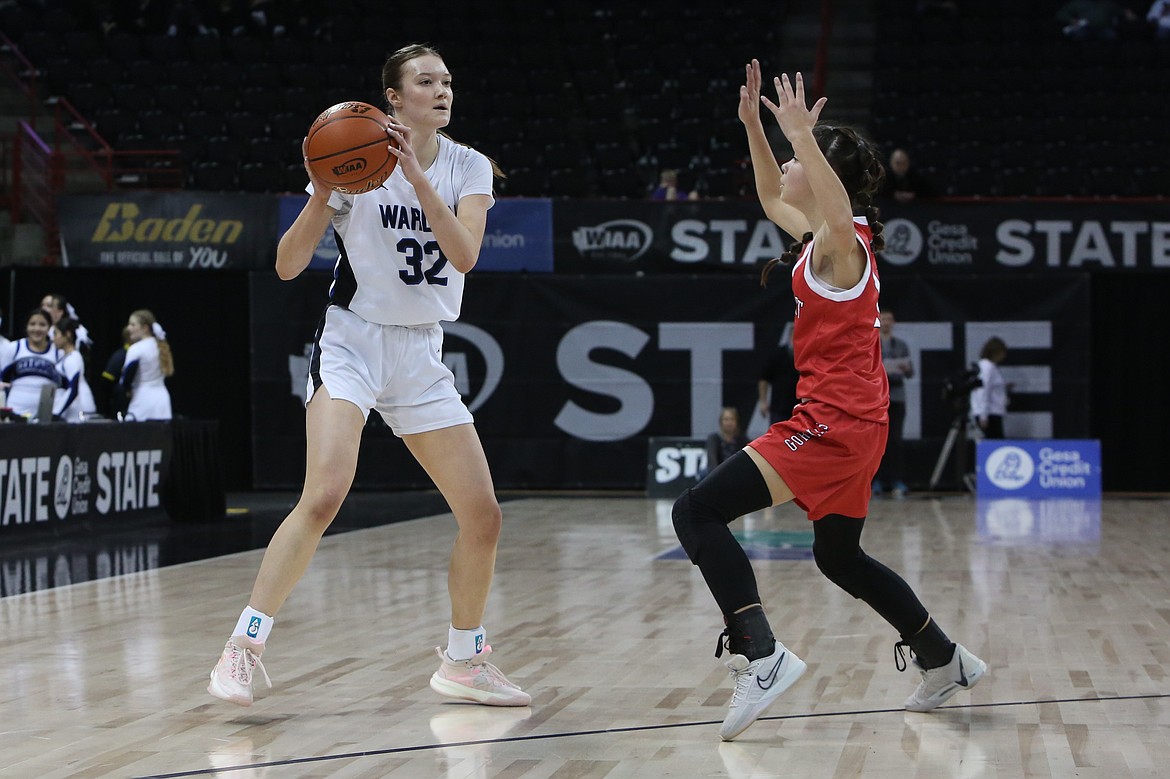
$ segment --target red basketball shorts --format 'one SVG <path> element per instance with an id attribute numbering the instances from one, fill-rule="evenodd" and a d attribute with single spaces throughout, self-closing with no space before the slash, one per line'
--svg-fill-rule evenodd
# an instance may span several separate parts
<path id="1" fill-rule="evenodd" d="M 806 511 L 810 520 L 817 520 L 829 514 L 837 514 L 859 519 L 867 515 L 873 480 L 884 453 L 888 431 L 888 424 L 857 419 L 833 407 L 812 400 L 797 405 L 791 419 L 773 424 L 766 433 L 749 444 L 774 468 L 793 493 L 795 502 Z"/>

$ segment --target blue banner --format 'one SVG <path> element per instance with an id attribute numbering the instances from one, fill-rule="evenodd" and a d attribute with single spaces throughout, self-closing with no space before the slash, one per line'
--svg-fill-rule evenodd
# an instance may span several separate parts
<path id="1" fill-rule="evenodd" d="M 549 272 L 553 271 L 552 204 L 549 199 L 500 199 L 488 212 L 485 233 L 476 271 L 512 271 Z M 334 231 L 326 230 L 314 253 L 308 269 L 332 272 L 338 257 Z M 308 198 L 307 194 L 281 196 L 279 206 L 279 224 L 278 235 L 283 235 L 295 220 Z"/>
<path id="2" fill-rule="evenodd" d="M 475 271 L 510 271 L 553 272 L 552 201 L 548 199 L 501 199 L 488 211 L 486 228 L 480 255 Z"/>
<path id="3" fill-rule="evenodd" d="M 1100 442 L 1096 440 L 985 440 L 977 443 L 977 494 L 980 498 L 989 497 L 1099 497 L 1101 493 L 1101 467 Z"/>

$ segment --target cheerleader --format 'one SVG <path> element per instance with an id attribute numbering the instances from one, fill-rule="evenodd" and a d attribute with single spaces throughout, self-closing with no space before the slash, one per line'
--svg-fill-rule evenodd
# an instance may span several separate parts
<path id="1" fill-rule="evenodd" d="M 37 414 L 42 387 L 47 385 L 55 388 L 63 386 L 63 379 L 57 368 L 62 356 L 60 350 L 50 342 L 49 335 L 51 320 L 49 313 L 39 308 L 31 311 L 26 321 L 26 336 L 3 346 L 0 355 L 0 380 L 7 392 L 7 404 L 15 415 L 31 418 Z"/>
<path id="2" fill-rule="evenodd" d="M 54 404 L 54 416 L 71 423 L 80 423 L 88 412 L 82 407 L 82 398 L 86 396 L 92 397 L 85 375 L 85 361 L 75 346 L 79 328 L 75 319 L 63 318 L 54 325 L 52 339 L 54 346 L 61 352 L 61 359 L 56 366 L 66 385 L 57 390 L 57 394 Z"/>
<path id="3" fill-rule="evenodd" d="M 130 315 L 127 326 L 131 344 L 126 353 L 119 383 L 120 387 L 130 398 L 126 418 L 137 421 L 154 420 L 168 420 L 172 418 L 171 399 L 164 380 L 174 373 L 173 357 L 164 331 L 150 311 L 141 308 Z"/>

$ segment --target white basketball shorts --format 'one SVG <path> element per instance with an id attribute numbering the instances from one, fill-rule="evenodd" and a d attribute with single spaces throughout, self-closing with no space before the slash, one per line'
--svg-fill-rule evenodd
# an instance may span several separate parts
<path id="1" fill-rule="evenodd" d="M 322 329 L 311 356 L 306 397 L 311 399 L 317 388 L 324 384 L 331 398 L 352 402 L 366 413 L 375 408 L 397 436 L 420 433 L 474 422 L 455 387 L 453 374 L 442 361 L 443 331 L 438 324 L 406 327 L 370 323 L 349 310 L 331 305 L 327 309 Z"/>

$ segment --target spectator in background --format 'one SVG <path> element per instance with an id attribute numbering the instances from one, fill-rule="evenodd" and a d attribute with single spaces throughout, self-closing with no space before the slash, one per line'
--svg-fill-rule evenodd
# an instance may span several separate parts
<path id="1" fill-rule="evenodd" d="M 903 148 L 895 148 L 891 154 L 881 194 L 898 203 L 906 203 L 921 199 L 934 197 L 936 193 L 932 184 L 913 167 L 908 153 Z"/>
<path id="2" fill-rule="evenodd" d="M 166 340 L 166 333 L 149 310 L 141 309 L 130 314 L 127 326 L 131 343 L 127 351 L 119 383 L 123 391 L 130 396 L 126 418 L 137 421 L 156 420 L 168 420 L 172 418 L 171 399 L 164 380 L 174 373 L 174 365 L 170 347 Z"/>
<path id="3" fill-rule="evenodd" d="M 710 434 L 707 439 L 706 444 L 707 463 L 702 476 L 745 447 L 748 443 L 748 438 L 741 428 L 739 413 L 735 407 L 723 407 L 720 414 L 718 431 Z"/>
<path id="4" fill-rule="evenodd" d="M 92 346 L 92 341 L 89 336 L 88 331 L 80 322 L 79 316 L 76 310 L 67 300 L 64 295 L 57 293 L 45 294 L 41 306 L 50 316 L 53 326 L 63 318 L 67 316 L 75 322 L 78 347 L 87 349 Z"/>
<path id="5" fill-rule="evenodd" d="M 1138 18 L 1133 11 L 1109 0 L 1072 0 L 1057 10 L 1056 19 L 1062 25 L 1061 30 L 1065 37 L 1074 40 L 1116 40 L 1122 20 L 1134 21 Z"/>
<path id="6" fill-rule="evenodd" d="M 3 335 L 2 331 L 0 331 L 0 354 L 2 354 L 4 347 L 10 343 L 10 339 Z M 4 310 L 0 309 L 0 327 L 3 323 L 3 311 Z"/>
<path id="7" fill-rule="evenodd" d="M 118 414 L 125 414 L 128 409 L 128 396 L 119 383 L 127 352 L 131 344 L 128 327 L 124 327 L 122 331 L 122 345 L 108 358 L 101 376 L 102 381 L 98 383 L 102 399 L 101 408 L 102 412 L 111 418 L 116 418 Z"/>
<path id="8" fill-rule="evenodd" d="M 1165 42 L 1170 42 L 1170 0 L 1154 0 L 1149 9 L 1146 16 L 1146 20 L 1154 26 L 1154 35 L 1157 40 Z"/>
<path id="9" fill-rule="evenodd" d="M 891 485 L 891 493 L 896 498 L 904 497 L 908 491 L 904 476 L 905 463 L 903 433 L 906 410 L 905 380 L 914 376 L 914 368 L 909 347 L 906 342 L 894 336 L 895 316 L 892 311 L 882 310 L 880 314 L 881 327 L 879 332 L 883 365 L 887 374 L 889 385 L 889 419 L 888 436 L 884 455 L 872 487 L 873 495 L 881 495 L 886 485 Z"/>
<path id="10" fill-rule="evenodd" d="M 1008 404 L 1008 391 L 1011 387 L 1006 383 L 998 366 L 1007 355 L 1006 343 L 998 337 L 992 337 L 986 341 L 981 350 L 978 366 L 981 385 L 973 389 L 970 394 L 970 416 L 982 432 L 984 437 L 990 439 L 1004 439 L 1004 418 Z"/>
<path id="11" fill-rule="evenodd" d="M 687 200 L 697 200 L 699 195 L 695 192 L 690 192 L 680 189 L 677 170 L 665 169 L 661 172 L 658 186 L 650 193 L 650 199 L 664 201 Z"/>

